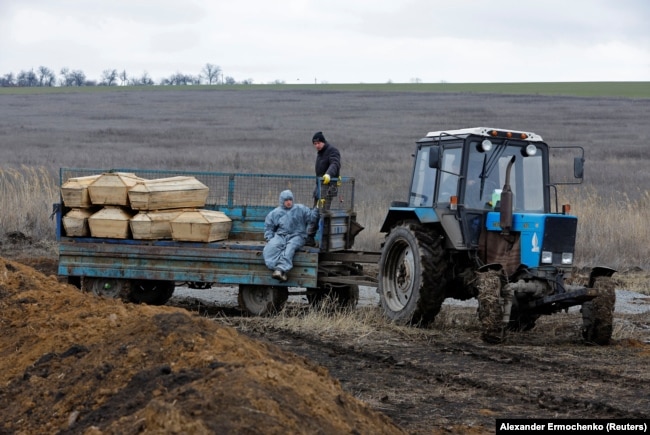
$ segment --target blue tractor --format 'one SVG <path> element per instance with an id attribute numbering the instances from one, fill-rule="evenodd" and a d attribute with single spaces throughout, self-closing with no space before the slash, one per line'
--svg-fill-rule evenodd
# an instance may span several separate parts
<path id="1" fill-rule="evenodd" d="M 558 206 L 557 184 L 581 184 L 583 176 L 584 150 L 580 147 L 550 147 L 536 133 L 493 128 L 478 127 L 455 130 L 431 132 L 417 142 L 408 201 L 396 201 L 392 203 L 381 229 L 386 236 L 382 246 L 378 277 L 380 302 L 386 317 L 398 323 L 425 326 L 433 322 L 446 298 L 477 299 L 482 340 L 491 343 L 501 342 L 508 330 L 526 331 L 532 329 L 540 316 L 559 312 L 580 304 L 583 319 L 582 336 L 587 343 L 606 344 L 611 340 L 615 299 L 613 275 L 615 270 L 604 267 L 594 267 L 584 285 L 579 285 L 573 276 L 577 222 L 568 205 Z M 571 178 L 552 183 L 549 159 L 560 151 L 573 157 Z M 571 169 L 571 163 L 564 160 L 565 166 Z"/>

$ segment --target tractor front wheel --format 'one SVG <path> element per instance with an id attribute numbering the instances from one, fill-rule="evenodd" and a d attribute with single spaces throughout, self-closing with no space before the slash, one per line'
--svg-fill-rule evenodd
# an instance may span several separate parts
<path id="1" fill-rule="evenodd" d="M 481 326 L 481 339 L 487 343 L 493 344 L 500 343 L 504 337 L 504 331 L 503 318 L 504 308 L 501 293 L 502 285 L 501 276 L 501 272 L 497 270 L 489 270 L 485 272 L 477 272 L 477 278 L 476 286 L 478 290 L 478 315 Z"/>
<path id="2" fill-rule="evenodd" d="M 605 276 L 601 276 L 594 279 L 593 288 L 597 290 L 598 296 L 593 299 L 582 304 L 583 327 L 582 332 L 583 337 L 586 342 L 601 345 L 607 345 L 610 341 L 613 329 L 613 316 L 616 298 L 614 281 L 611 277 Z"/>

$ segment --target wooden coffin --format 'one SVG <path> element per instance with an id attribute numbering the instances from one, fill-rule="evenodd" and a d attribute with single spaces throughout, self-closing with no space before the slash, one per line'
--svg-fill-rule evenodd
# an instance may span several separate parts
<path id="1" fill-rule="evenodd" d="M 209 242 L 227 239 L 232 225 L 231 219 L 224 213 L 219 211 L 205 210 L 194 210 L 192 211 L 185 211 L 171 221 L 172 235 L 173 240 L 182 241 Z"/>
<path id="2" fill-rule="evenodd" d="M 88 219 L 95 211 L 95 210 L 80 208 L 74 208 L 65 214 L 62 219 L 66 237 L 90 237 L 90 232 L 88 223 Z"/>
<path id="3" fill-rule="evenodd" d="M 93 182 L 88 187 L 90 198 L 93 205 L 104 205 L 125 206 L 129 206 L 128 191 L 137 184 L 146 181 L 132 173 L 124 173 L 116 172 L 114 173 L 106 173 L 102 174 Z"/>
<path id="4" fill-rule="evenodd" d="M 130 222 L 130 226 L 133 239 L 155 240 L 168 239 L 172 239 L 171 221 L 182 213 L 184 210 L 167 210 L 163 211 L 141 211 L 132 218 Z"/>
<path id="5" fill-rule="evenodd" d="M 66 207 L 77 208 L 81 208 L 90 207 L 92 203 L 89 194 L 88 188 L 90 184 L 96 180 L 100 175 L 98 174 L 89 176 L 70 178 L 61 186 L 61 191 L 63 202 Z"/>
<path id="6" fill-rule="evenodd" d="M 178 176 L 174 177 L 146 180 L 133 186 L 128 192 L 130 207 L 135 210 L 161 210 L 185 208 L 200 208 L 204 207 L 208 196 L 208 187 L 193 177 L 187 176 Z"/>
<path id="7" fill-rule="evenodd" d="M 130 227 L 129 223 L 134 213 L 122 207 L 111 206 L 107 206 L 93 214 L 88 219 L 88 223 L 90 231 L 92 237 L 111 238 L 125 239 L 130 238 Z"/>

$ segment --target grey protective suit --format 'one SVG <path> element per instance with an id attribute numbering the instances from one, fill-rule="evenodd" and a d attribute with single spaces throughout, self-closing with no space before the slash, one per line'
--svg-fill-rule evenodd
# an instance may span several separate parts
<path id="1" fill-rule="evenodd" d="M 293 193 L 289 190 L 280 192 L 279 201 L 279 206 L 271 211 L 265 218 L 265 226 L 264 237 L 267 243 L 262 252 L 268 269 L 286 272 L 293 268 L 293 258 L 296 250 L 305 244 L 308 226 L 319 219 L 318 209 L 311 209 L 304 205 L 294 203 L 291 208 L 284 207 L 284 201 L 289 198 L 293 199 Z"/>

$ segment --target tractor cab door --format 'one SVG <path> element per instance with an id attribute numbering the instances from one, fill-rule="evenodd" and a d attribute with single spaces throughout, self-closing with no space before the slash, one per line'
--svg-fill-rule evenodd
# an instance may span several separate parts
<path id="1" fill-rule="evenodd" d="M 461 169 L 462 149 L 460 145 L 445 146 L 442 151 L 440 166 L 440 172 L 437 193 L 437 203 L 449 203 L 452 196 L 458 196 L 459 192 L 459 184 Z"/>
<path id="2" fill-rule="evenodd" d="M 417 150 L 417 154 L 415 160 L 414 170 L 409 197 L 409 207 L 431 207 L 433 204 L 434 191 L 437 169 L 431 168 L 429 163 L 432 149 L 437 152 L 437 147 L 419 145 Z"/>

